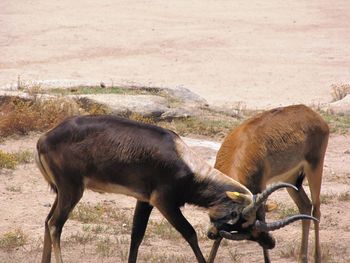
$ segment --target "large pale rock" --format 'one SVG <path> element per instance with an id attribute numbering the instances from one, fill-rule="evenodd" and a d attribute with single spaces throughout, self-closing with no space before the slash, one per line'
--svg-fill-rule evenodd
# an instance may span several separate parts
<path id="1" fill-rule="evenodd" d="M 348 94 L 342 99 L 332 103 L 331 102 L 328 108 L 331 112 L 336 114 L 343 115 L 350 114 L 350 94 Z"/>
<path id="2" fill-rule="evenodd" d="M 172 108 L 162 114 L 160 117 L 165 120 L 170 120 L 178 118 L 185 118 L 190 117 L 196 115 L 196 113 L 197 111 L 193 109 L 191 110 L 187 108 L 183 108 L 177 107 L 179 108 Z"/>
<path id="3" fill-rule="evenodd" d="M 179 118 L 185 118 L 201 114 L 203 108 L 208 107 L 207 101 L 198 95 L 186 88 L 182 87 L 171 88 L 163 87 L 127 86 L 120 85 L 125 89 L 136 90 L 136 93 L 147 93 L 134 95 L 122 94 L 93 94 L 67 95 L 67 97 L 73 98 L 83 98 L 94 103 L 102 104 L 109 108 L 112 114 L 127 116 L 135 113 L 145 117 L 149 117 L 167 120 Z M 102 87 L 113 86 L 113 83 L 98 83 L 86 81 L 82 82 L 71 80 L 40 80 L 28 82 L 19 81 L 8 87 L 4 90 L 0 90 L 0 96 L 5 94 L 27 98 L 31 98 L 31 95 L 26 92 L 27 88 L 37 87 L 43 90 L 54 88 L 71 88 L 83 86 L 86 87 Z M 51 97 L 55 95 L 44 94 L 40 94 L 39 98 Z M 22 90 L 18 90 L 17 86 L 22 86 L 26 88 Z"/>
<path id="4" fill-rule="evenodd" d="M 178 99 L 184 103 L 191 104 L 196 104 L 199 106 L 208 106 L 208 104 L 206 100 L 198 95 L 199 94 L 194 93 L 188 89 L 183 87 L 179 87 L 172 89 L 168 88 L 164 88 L 164 91 L 170 96 Z"/>
<path id="5" fill-rule="evenodd" d="M 109 94 L 91 94 L 87 95 L 79 95 L 79 97 L 87 98 L 96 102 L 103 104 L 107 106 L 111 109 L 114 114 L 123 115 L 128 115 L 132 113 L 139 114 L 146 117 L 160 117 L 165 111 L 169 110 L 167 101 L 164 97 L 149 95 L 131 95 Z"/>

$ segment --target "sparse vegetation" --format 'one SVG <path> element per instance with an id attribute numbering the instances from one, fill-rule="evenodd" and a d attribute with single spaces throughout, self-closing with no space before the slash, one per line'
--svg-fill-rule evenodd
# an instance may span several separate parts
<path id="1" fill-rule="evenodd" d="M 336 196 L 335 194 L 321 194 L 320 196 L 320 200 L 322 204 L 329 204 L 333 202 L 334 200 L 335 202 Z"/>
<path id="2" fill-rule="evenodd" d="M 129 246 L 120 246 L 118 249 L 117 254 L 118 252 L 118 257 L 120 258 L 122 262 L 127 262 L 128 257 L 129 253 Z"/>
<path id="3" fill-rule="evenodd" d="M 105 237 L 98 239 L 96 246 L 96 252 L 104 257 L 108 257 L 109 256 L 113 253 L 113 249 L 115 246 L 115 244 L 112 244 L 112 243 L 109 237 Z"/>
<path id="4" fill-rule="evenodd" d="M 22 150 L 24 151 L 15 152 L 14 154 L 15 158 L 19 164 L 25 164 L 30 163 L 34 160 L 33 153 L 32 151 L 28 150 Z"/>
<path id="5" fill-rule="evenodd" d="M 333 133 L 344 134 L 350 131 L 350 115 L 342 115 L 344 116 L 329 113 L 322 111 L 320 113 L 321 115 L 325 120 L 328 124 L 330 128 L 330 132 Z"/>
<path id="6" fill-rule="evenodd" d="M 171 121 L 157 120 L 137 114 L 133 113 L 127 118 L 137 121 L 160 126 L 164 128 L 172 130 L 182 136 L 194 135 L 198 135 L 207 136 L 212 138 L 221 139 L 225 137 L 233 128 L 239 125 L 240 121 L 234 118 L 222 115 L 218 116 L 195 116 L 187 118 L 178 118 Z"/>
<path id="7" fill-rule="evenodd" d="M 9 186 L 5 188 L 7 191 L 12 192 L 17 192 L 17 193 L 21 192 L 21 187 L 19 186 Z"/>
<path id="8" fill-rule="evenodd" d="M 1 150 L 0 151 L 0 168 L 15 169 L 15 168 L 18 164 L 22 164 L 29 163 L 33 160 L 33 155 L 31 151 L 26 150 L 13 153 L 8 153 Z"/>
<path id="9" fill-rule="evenodd" d="M 350 84 L 334 84 L 332 85 L 331 86 L 332 90 L 331 94 L 333 98 L 333 101 L 341 100 L 342 99 L 348 94 L 350 94 Z"/>
<path id="10" fill-rule="evenodd" d="M 81 97 L 77 97 L 76 99 L 75 97 L 75 102 L 78 104 L 79 108 L 83 110 L 83 114 L 99 115 L 104 114 L 108 114 L 110 113 L 110 109 L 106 106 L 102 104 L 95 102 L 94 101 L 87 98 Z"/>
<path id="11" fill-rule="evenodd" d="M 169 240 L 178 240 L 182 238 L 180 234 L 180 233 L 177 232 L 174 227 L 169 224 L 165 219 L 163 219 L 159 222 L 157 222 L 153 220 L 150 220 L 148 227 L 148 233 L 152 234 L 150 235 L 155 235 L 161 238 L 163 238 Z"/>
<path id="12" fill-rule="evenodd" d="M 166 98 L 172 106 L 178 105 L 179 101 L 175 98 L 169 95 L 167 92 L 160 88 L 152 87 L 122 87 L 114 86 L 110 87 L 98 86 L 92 87 L 94 86 L 76 86 L 78 87 L 64 88 L 54 88 L 45 90 L 41 89 L 39 93 L 44 94 L 49 94 L 65 96 L 68 95 L 72 95 L 105 94 L 112 94 L 135 95 L 157 95 Z"/>
<path id="13" fill-rule="evenodd" d="M 130 233 L 131 229 L 132 215 L 131 210 L 128 214 L 128 210 L 122 209 L 118 209 L 117 207 L 102 203 L 99 203 L 95 205 L 91 205 L 87 203 L 79 203 L 74 209 L 70 217 L 71 219 L 79 221 L 89 225 L 83 226 L 83 231 L 88 232 L 95 234 L 104 233 L 116 234 L 120 235 L 121 234 Z M 102 224 L 109 224 L 114 227 L 104 225 Z"/>
<path id="14" fill-rule="evenodd" d="M 350 201 L 350 193 L 348 192 L 344 192 L 340 194 L 339 195 L 337 199 L 339 200 L 337 201 Z"/>
<path id="15" fill-rule="evenodd" d="M 0 151 L 0 168 L 14 169 L 18 163 L 14 154 L 5 152 L 1 150 Z"/>
<path id="16" fill-rule="evenodd" d="M 37 98 L 29 99 L 24 99 L 17 97 L 1 97 L 0 102 L 0 111 L 2 115 L 0 121 L 0 137 L 5 137 L 14 134 L 23 135 L 27 134 L 31 131 L 43 131 L 48 129 L 59 123 L 66 117 L 79 113 L 79 108 L 76 102 L 70 99 L 62 98 L 57 98 L 41 100 Z"/>
<path id="17" fill-rule="evenodd" d="M 300 249 L 295 246 L 294 244 L 289 244 L 291 245 L 287 246 L 280 250 L 279 254 L 281 258 L 285 258 L 286 259 L 291 258 L 295 260 L 296 261 L 298 260 L 299 252 Z M 330 251 L 332 251 L 327 243 L 322 243 L 321 246 L 321 256 L 322 262 L 329 263 L 334 262 Z M 311 258 L 313 257 L 312 252 L 313 251 L 309 251 L 309 257 Z"/>
<path id="18" fill-rule="evenodd" d="M 84 245 L 88 243 L 93 241 L 95 238 L 95 236 L 91 233 L 89 233 L 84 231 L 82 232 L 78 232 L 69 237 L 69 241 L 73 242 L 74 243 L 78 243 Z"/>
<path id="19" fill-rule="evenodd" d="M 136 113 L 132 113 L 128 118 L 132 120 L 145 123 L 150 124 L 156 125 L 156 120 L 153 120 L 155 119 L 149 117 L 145 117 L 141 115 Z"/>
<path id="20" fill-rule="evenodd" d="M 287 246 L 280 250 L 280 254 L 279 252 L 281 258 L 292 258 L 296 260 L 298 259 L 299 251 L 299 249 L 294 245 L 291 244 Z"/>
<path id="21" fill-rule="evenodd" d="M 232 250 L 227 251 L 229 252 L 229 256 L 232 262 L 240 263 L 241 261 L 241 257 L 239 253 L 238 253 L 236 249 Z"/>
<path id="22" fill-rule="evenodd" d="M 22 229 L 18 228 L 17 229 L 4 233 L 0 238 L 0 248 L 8 250 L 11 250 L 22 246 L 26 244 L 28 239 L 27 235 L 24 233 Z"/>
<path id="23" fill-rule="evenodd" d="M 63 88 L 57 88 L 49 89 L 42 91 L 48 94 L 69 95 L 93 94 L 129 94 L 133 91 L 132 90 L 120 87 L 97 87 L 99 86 L 94 87 L 82 86 L 77 86 L 79 87 Z"/>
<path id="24" fill-rule="evenodd" d="M 277 217 L 280 219 L 282 219 L 299 213 L 299 209 L 298 211 L 297 207 L 288 206 L 288 205 L 282 203 L 278 203 L 278 208 L 276 209 Z"/>
<path id="25" fill-rule="evenodd" d="M 84 203 L 79 203 L 74 209 L 70 217 L 71 219 L 81 221 L 79 222 L 88 223 L 98 223 L 102 221 L 102 217 L 105 211 L 105 208 L 100 204 L 95 205 L 91 205 Z"/>
<path id="26" fill-rule="evenodd" d="M 228 118 L 206 117 L 202 117 L 194 117 L 179 119 L 175 119 L 170 122 L 160 121 L 157 125 L 170 129 L 176 132 L 180 135 L 184 136 L 193 134 L 213 137 L 219 139 L 223 138 L 235 127 L 240 123 L 235 118 Z"/>
<path id="27" fill-rule="evenodd" d="M 143 262 L 149 262 L 166 263 L 170 262 L 183 263 L 191 262 L 188 257 L 181 254 L 167 253 L 160 253 L 148 252 L 150 253 L 140 254 L 140 261 Z"/>
<path id="28" fill-rule="evenodd" d="M 331 253 L 331 249 L 329 245 L 327 244 L 329 243 L 322 243 L 321 246 L 321 256 L 322 262 L 327 263 L 331 263 L 336 262 L 333 259 L 333 257 Z"/>

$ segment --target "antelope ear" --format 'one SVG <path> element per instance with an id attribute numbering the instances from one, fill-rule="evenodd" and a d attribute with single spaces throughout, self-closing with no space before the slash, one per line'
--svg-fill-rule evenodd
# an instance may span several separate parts
<path id="1" fill-rule="evenodd" d="M 274 210 L 278 207 L 278 204 L 277 203 L 272 201 L 268 201 L 265 205 L 265 210 L 266 212 L 270 212 Z"/>
<path id="2" fill-rule="evenodd" d="M 239 203 L 243 203 L 245 202 L 245 198 L 244 194 L 240 194 L 239 192 L 235 192 L 227 191 L 226 193 L 227 197 L 228 197 L 235 202 Z"/>

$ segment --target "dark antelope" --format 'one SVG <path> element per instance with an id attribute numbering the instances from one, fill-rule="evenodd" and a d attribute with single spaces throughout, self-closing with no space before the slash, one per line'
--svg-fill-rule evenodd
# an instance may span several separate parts
<path id="1" fill-rule="evenodd" d="M 42 262 L 50 262 L 52 246 L 57 263 L 62 263 L 60 244 L 60 238 L 63 226 L 72 210 L 82 197 L 85 188 L 100 192 L 119 193 L 135 197 L 137 202 L 134 214 L 129 257 L 129 262 L 136 262 L 139 245 L 143 238 L 152 208 L 156 207 L 164 216 L 182 235 L 189 244 L 199 262 L 206 262 L 199 248 L 196 234 L 193 228 L 181 213 L 180 207 L 187 203 L 203 207 L 208 209 L 211 222 L 219 227 L 230 221 L 234 223 L 239 219 L 242 210 L 254 206 L 253 195 L 246 187 L 210 166 L 193 153 L 185 143 L 173 132 L 156 126 L 140 123 L 121 118 L 109 116 L 85 116 L 69 118 L 42 136 L 37 143 L 36 161 L 44 177 L 57 195 L 45 222 L 45 232 Z M 259 203 L 271 193 L 271 188 L 258 197 Z M 256 213 L 250 213 L 249 222 L 255 222 Z"/>
<path id="2" fill-rule="evenodd" d="M 228 134 L 217 154 L 215 168 L 246 186 L 254 194 L 262 192 L 269 183 L 280 181 L 290 183 L 299 187 L 299 192 L 289 188 L 287 190 L 299 209 L 300 213 L 309 215 L 311 214 L 319 220 L 320 216 L 320 193 L 324 160 L 329 134 L 329 127 L 320 116 L 309 108 L 303 105 L 296 105 L 283 108 L 272 109 L 249 119 Z M 249 230 L 249 235 L 243 238 L 258 241 L 264 248 L 264 254 L 265 262 L 270 262 L 267 248 L 273 248 L 275 242 L 265 231 L 256 230 Z M 308 262 L 308 240 L 310 224 L 310 220 L 302 220 L 302 235 L 299 262 Z M 314 258 L 315 262 L 321 262 L 319 230 L 319 221 L 314 221 L 315 243 Z M 301 185 L 305 175 L 307 179 L 311 195 L 311 202 Z M 256 217 L 263 222 L 265 218 L 264 206 L 261 205 Z M 222 234 L 227 238 L 236 239 L 243 239 L 242 234 L 235 236 L 226 232 Z M 248 221 L 252 216 L 248 214 Z"/>

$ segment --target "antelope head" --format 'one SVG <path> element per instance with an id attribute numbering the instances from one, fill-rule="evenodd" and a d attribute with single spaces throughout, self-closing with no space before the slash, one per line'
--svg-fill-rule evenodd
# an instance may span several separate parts
<path id="1" fill-rule="evenodd" d="M 262 207 L 269 196 L 275 191 L 281 188 L 285 188 L 286 187 L 298 190 L 298 188 L 288 183 L 279 183 L 272 185 L 266 189 L 261 193 L 254 195 L 244 194 L 236 192 L 226 192 L 227 197 L 234 203 L 242 204 L 242 206 L 232 206 L 236 209 L 232 209 L 225 215 L 219 218 L 211 218 L 212 225 L 210 227 L 207 234 L 210 239 L 219 240 L 214 243 L 211 254 L 215 253 L 219 246 L 221 239 L 224 238 L 232 240 L 249 240 L 257 242 L 264 248 L 271 249 L 275 247 L 275 240 L 269 232 L 279 229 L 292 223 L 298 220 L 303 220 L 308 219 L 317 221 L 317 219 L 311 216 L 299 214 L 277 221 L 270 223 L 256 219 L 257 212 Z M 212 262 L 213 259 L 208 261 Z"/>

